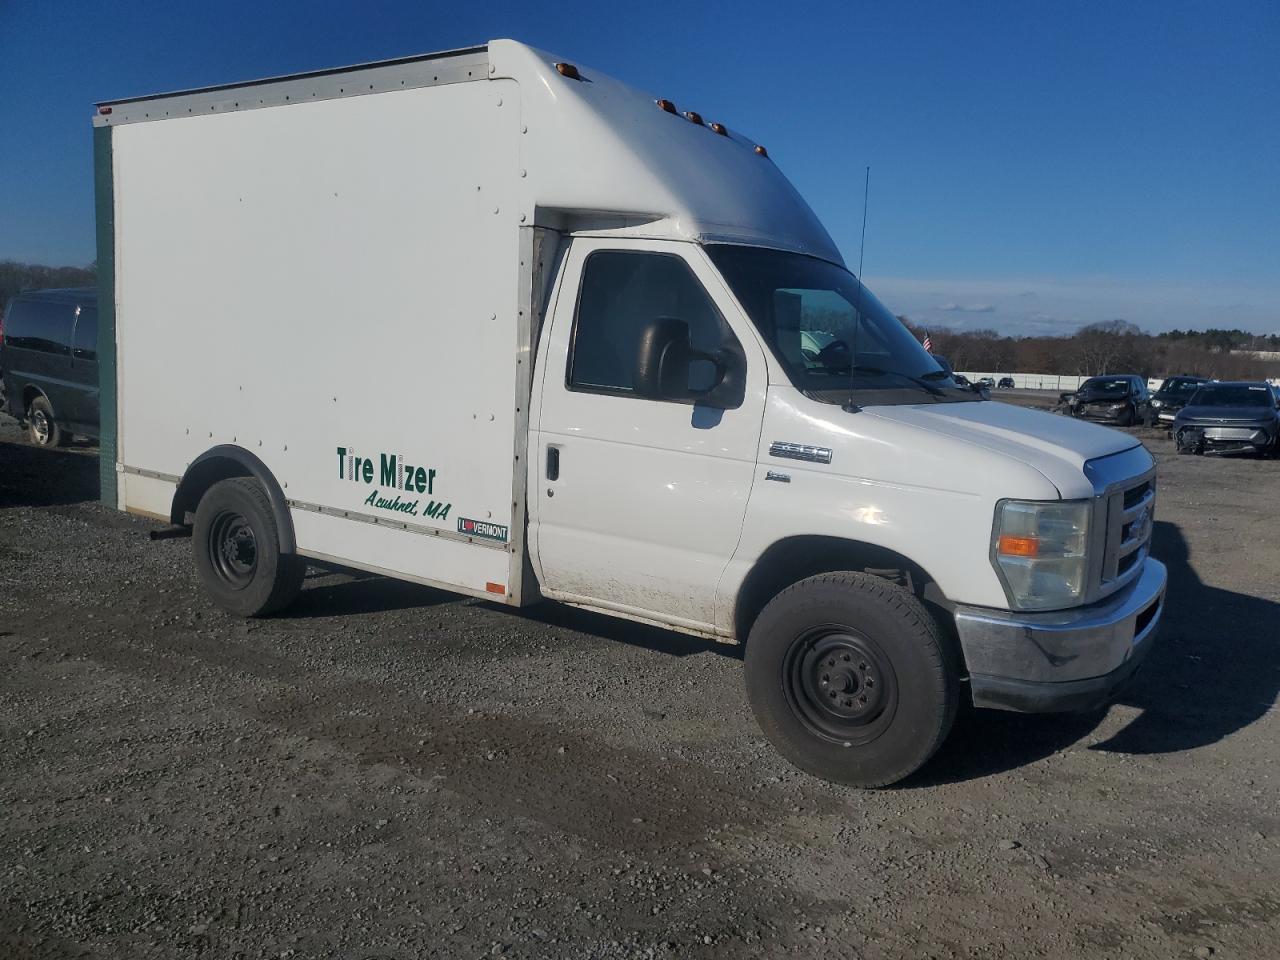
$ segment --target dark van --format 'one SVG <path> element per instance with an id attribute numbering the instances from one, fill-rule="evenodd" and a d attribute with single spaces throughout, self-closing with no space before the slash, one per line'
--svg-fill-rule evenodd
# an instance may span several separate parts
<path id="1" fill-rule="evenodd" d="M 31 442 L 41 446 L 55 446 L 67 442 L 73 434 L 97 439 L 99 428 L 99 398 L 97 352 L 97 294 L 93 288 L 34 291 L 18 294 L 10 301 L 0 327 L 0 372 L 8 413 L 25 422 Z"/>

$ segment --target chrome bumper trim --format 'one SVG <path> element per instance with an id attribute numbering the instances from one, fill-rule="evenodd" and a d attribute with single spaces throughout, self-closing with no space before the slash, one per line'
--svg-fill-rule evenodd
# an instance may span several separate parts
<path id="1" fill-rule="evenodd" d="M 1162 615 L 1167 581 L 1166 566 L 1148 556 L 1142 563 L 1141 573 L 1132 583 L 1098 603 L 1068 610 L 1042 613 L 1023 613 L 958 605 L 953 614 L 977 706 L 1010 706 L 1003 702 L 985 702 L 981 694 L 984 688 L 1006 684 L 1043 686 L 1049 704 L 1055 685 L 1071 685 L 1088 682 L 1092 688 L 1109 675 L 1129 674 L 1148 651 Z"/>

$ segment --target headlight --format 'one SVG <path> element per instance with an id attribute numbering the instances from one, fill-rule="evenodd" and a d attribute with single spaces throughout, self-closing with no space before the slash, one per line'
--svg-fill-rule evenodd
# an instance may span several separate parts
<path id="1" fill-rule="evenodd" d="M 1153 398 L 1150 402 L 1151 407 L 1158 409 L 1164 405 L 1163 401 L 1159 399 Z"/>
<path id="2" fill-rule="evenodd" d="M 1113 411 L 1120 411 L 1126 408 L 1127 404 L 1122 402 L 1118 403 L 1114 403 L 1110 405 L 1109 409 Z"/>
<path id="3" fill-rule="evenodd" d="M 1044 502 L 1005 500 L 998 504 L 993 532 L 992 559 L 1013 607 L 1024 610 L 1064 608 L 1078 602 L 1085 594 L 1087 569 L 1086 549 L 1092 505 L 1090 501 Z"/>

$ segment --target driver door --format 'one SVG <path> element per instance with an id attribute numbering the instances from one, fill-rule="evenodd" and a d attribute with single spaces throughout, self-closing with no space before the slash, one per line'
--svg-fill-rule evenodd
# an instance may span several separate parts
<path id="1" fill-rule="evenodd" d="M 767 379 L 762 350 L 703 251 L 691 243 L 577 237 L 568 253 L 544 349 L 538 407 L 534 411 L 535 441 L 529 485 L 535 560 L 544 594 L 560 599 L 627 612 L 664 622 L 710 630 L 715 619 L 716 587 L 739 539 L 756 466 Z M 688 323 L 692 348 L 706 354 L 734 353 L 745 363 L 742 397 L 728 410 L 693 402 L 645 399 L 634 391 L 641 325 L 658 317 L 674 317 Z M 716 371 L 707 361 L 695 361 L 690 368 L 690 388 L 712 387 Z"/>

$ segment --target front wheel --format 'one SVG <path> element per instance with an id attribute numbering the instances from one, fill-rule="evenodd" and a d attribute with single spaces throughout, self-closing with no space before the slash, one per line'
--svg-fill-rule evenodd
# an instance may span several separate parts
<path id="1" fill-rule="evenodd" d="M 944 741 L 954 720 L 959 698 L 958 670 L 931 615 L 911 593 L 882 579 L 858 572 L 834 572 L 810 578 L 785 589 L 764 608 L 749 635 L 745 657 L 746 687 L 753 712 L 767 738 L 792 763 L 817 777 L 857 787 L 881 787 L 900 781 L 924 765 Z"/>
<path id="2" fill-rule="evenodd" d="M 280 552 L 280 539 L 266 490 L 258 480 L 245 477 L 225 480 L 214 485 L 201 499 L 196 511 L 193 535 L 196 567 L 204 586 L 218 606 L 235 615 L 243 617 L 264 616 L 281 610 L 295 599 L 300 590 L 305 572 L 305 559 Z"/>

